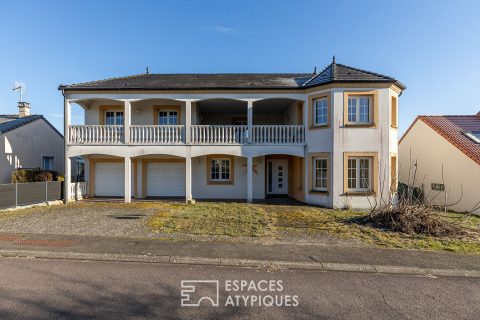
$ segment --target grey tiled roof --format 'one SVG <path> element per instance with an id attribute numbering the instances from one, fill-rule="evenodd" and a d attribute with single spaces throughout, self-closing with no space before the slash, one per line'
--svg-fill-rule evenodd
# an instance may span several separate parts
<path id="1" fill-rule="evenodd" d="M 237 89 L 245 90 L 252 89 L 300 89 L 313 87 L 331 83 L 394 83 L 404 90 L 405 86 L 393 78 L 379 74 L 346 66 L 333 62 L 319 73 L 273 73 L 239 74 L 143 74 L 68 85 L 60 85 L 58 89 L 71 90 L 193 90 L 204 90 Z"/>
<path id="2" fill-rule="evenodd" d="M 63 138 L 63 135 L 47 120 L 41 115 L 31 115 L 20 118 L 18 115 L 0 115 L 0 134 L 4 134 L 10 131 L 28 124 L 40 119 L 42 119 L 54 130 Z"/>

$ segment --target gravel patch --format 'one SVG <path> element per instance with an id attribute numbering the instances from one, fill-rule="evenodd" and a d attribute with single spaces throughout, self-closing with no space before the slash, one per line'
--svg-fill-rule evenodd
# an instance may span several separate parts
<path id="1" fill-rule="evenodd" d="M 79 202 L 66 205 L 62 205 L 53 207 L 37 207 L 4 214 L 0 213 L 0 232 L 5 233 L 29 233 L 88 236 L 123 237 L 148 237 L 153 235 L 147 225 L 150 216 L 156 212 L 155 208 L 147 206 L 146 208 L 136 205 L 127 205 L 118 203 L 96 202 Z"/>

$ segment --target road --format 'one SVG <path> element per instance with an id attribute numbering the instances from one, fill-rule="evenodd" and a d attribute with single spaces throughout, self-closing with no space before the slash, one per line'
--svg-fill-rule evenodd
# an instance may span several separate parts
<path id="1" fill-rule="evenodd" d="M 0 258 L 0 319 L 195 319 L 419 319 L 477 319 L 480 312 L 480 278 L 425 277 L 405 275 L 390 275 L 299 270 L 276 270 L 207 266 L 64 260 L 49 260 L 14 258 Z M 181 307 L 181 280 L 219 280 L 219 307 L 207 305 L 208 301 L 204 301 L 200 307 Z M 231 281 L 227 291 L 226 282 L 230 280 L 247 280 L 248 286 L 241 292 L 235 291 Z M 272 301 L 269 296 L 282 306 L 259 306 L 256 302 L 251 307 L 252 295 L 267 304 Z M 225 305 L 229 301 L 234 301 L 239 294 L 239 306 Z M 197 292 L 212 293 L 211 288 L 205 287 Z M 293 306 L 292 296 L 297 296 L 298 306 Z"/>

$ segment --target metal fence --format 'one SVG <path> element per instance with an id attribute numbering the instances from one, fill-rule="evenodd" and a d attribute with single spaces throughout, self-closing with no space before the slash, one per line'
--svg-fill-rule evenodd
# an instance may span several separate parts
<path id="1" fill-rule="evenodd" d="M 52 181 L 50 182 L 17 183 L 7 184 L 0 184 L 0 209 L 35 204 L 62 199 L 62 182 L 58 181 Z"/>

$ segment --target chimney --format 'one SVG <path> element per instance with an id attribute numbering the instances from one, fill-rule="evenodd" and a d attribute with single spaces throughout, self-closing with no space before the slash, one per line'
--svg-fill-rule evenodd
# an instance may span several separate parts
<path id="1" fill-rule="evenodd" d="M 20 118 L 31 115 L 30 114 L 30 103 L 26 102 L 18 102 L 19 114 L 19 118 Z"/>

